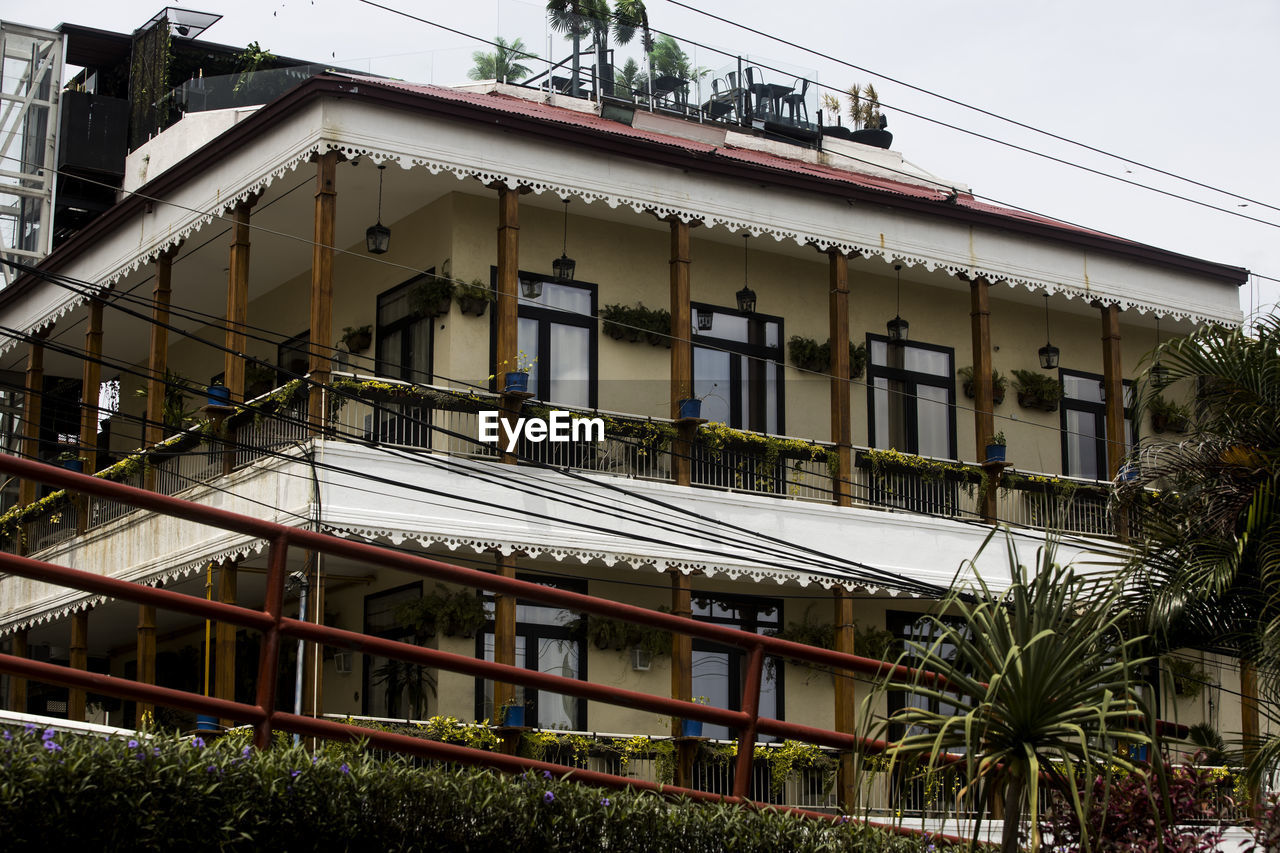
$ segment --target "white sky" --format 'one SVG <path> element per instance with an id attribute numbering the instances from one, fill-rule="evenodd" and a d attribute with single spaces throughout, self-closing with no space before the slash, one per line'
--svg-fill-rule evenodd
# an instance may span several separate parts
<path id="1" fill-rule="evenodd" d="M 1270 0 L 1235 0 L 1214 4 L 1184 0 L 1083 0 L 1053 6 L 1021 0 L 906 0 L 874 3 L 830 0 L 689 0 L 690 4 L 875 71 L 1132 159 L 1280 208 L 1280 178 L 1274 164 L 1280 125 L 1273 86 L 1280 80 L 1280 4 Z M 894 148 L 923 168 L 968 184 L 980 195 L 1182 253 L 1243 267 L 1280 279 L 1280 228 L 1207 209 L 1082 172 L 896 112 L 894 106 L 1097 169 L 1279 224 L 1280 212 L 1205 190 L 1010 126 L 672 5 L 668 0 L 648 0 L 652 27 L 842 87 L 875 81 L 895 136 Z M 275 53 L 323 61 L 420 82 L 463 82 L 473 52 L 486 46 L 353 0 L 193 0 L 188 7 L 225 15 L 204 37 L 233 46 L 255 41 Z M 521 37 L 533 51 L 545 56 L 549 39 L 540 3 L 517 0 L 380 0 L 387 5 L 480 36 Z M 63 21 L 125 32 L 135 29 L 163 7 L 149 0 L 63 0 L 48 5 L 0 0 L 0 19 L 49 28 Z M 1280 283 L 1257 279 L 1241 291 L 1241 308 L 1268 310 L 1280 297 Z M 719 69 L 733 60 L 688 47 L 695 64 Z M 553 40 L 557 60 L 569 52 L 558 35 Z M 635 45 L 619 53 L 640 55 Z"/>

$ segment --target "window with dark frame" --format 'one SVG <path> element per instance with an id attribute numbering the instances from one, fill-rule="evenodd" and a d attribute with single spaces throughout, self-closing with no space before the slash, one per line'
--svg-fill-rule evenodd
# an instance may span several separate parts
<path id="1" fill-rule="evenodd" d="M 695 638 L 693 642 L 692 667 L 694 697 L 707 697 L 711 706 L 741 711 L 742 688 L 745 682 L 748 656 L 742 649 Z M 784 625 L 782 599 L 753 596 L 718 595 L 697 593 L 692 597 L 692 612 L 695 619 L 758 634 L 780 629 Z M 760 715 L 783 720 L 783 666 L 781 661 L 768 657 L 762 678 L 759 711 Z M 737 735 L 726 727 L 704 724 L 703 733 L 705 737 L 726 739 Z M 760 741 L 769 741 L 775 738 L 761 734 Z"/>
<path id="2" fill-rule="evenodd" d="M 692 331 L 693 357 L 692 385 L 694 396 L 702 400 L 701 417 L 726 424 L 733 428 L 775 434 L 785 433 L 783 329 L 783 318 L 694 302 L 690 306 L 695 317 L 704 312 L 715 314 L 712 329 Z"/>
<path id="3" fill-rule="evenodd" d="M 581 680 L 587 679 L 587 658 L 582 632 L 576 630 L 578 613 L 518 598 L 516 610 L 516 663 L 524 668 Z M 516 701 L 525 707 L 525 725 L 536 728 L 587 731 L 587 703 L 585 699 L 516 686 Z M 493 681 L 477 678 L 475 690 L 475 719 L 497 720 L 497 714 L 493 702 Z M 494 596 L 484 592 L 484 605 L 491 618 L 477 639 L 476 655 L 488 661 L 494 661 Z M 586 583 L 551 579 L 521 574 L 519 579 L 574 592 L 587 593 Z"/>
<path id="4" fill-rule="evenodd" d="M 597 285 L 585 282 L 562 283 L 549 276 L 521 271 L 519 277 L 521 282 L 541 282 L 541 294 L 535 299 L 525 297 L 522 286 L 518 292 L 518 352 L 522 367 L 528 367 L 529 390 L 538 400 L 574 408 L 593 409 L 597 406 L 598 386 L 597 363 L 598 344 L 597 301 Z M 517 367 L 496 364 L 496 310 L 491 315 L 491 361 L 494 365 L 495 388 L 502 375 Z M 491 280 L 496 292 L 497 271 L 495 266 L 491 271 Z"/>
<path id="5" fill-rule="evenodd" d="M 913 342 L 894 342 L 883 336 L 867 334 L 870 443 L 872 447 L 944 459 L 956 459 L 954 350 L 949 347 Z"/>
<path id="6" fill-rule="evenodd" d="M 413 292 L 415 286 L 433 276 L 433 268 L 383 292 L 377 296 L 376 335 L 376 372 L 381 376 L 421 384 L 429 384 L 433 377 L 433 320 L 414 311 Z"/>
<path id="7" fill-rule="evenodd" d="M 1063 472 L 1068 476 L 1092 480 L 1107 480 L 1108 467 L 1106 452 L 1106 410 L 1104 376 L 1065 369 L 1059 369 L 1063 392 L 1061 415 Z M 1125 403 L 1124 407 L 1126 452 L 1131 448 L 1135 440 L 1132 414 L 1133 396 L 1133 382 L 1124 380 Z"/>
<path id="8" fill-rule="evenodd" d="M 412 718 L 416 712 L 426 713 L 424 691 L 429 693 L 428 683 L 430 678 L 426 668 L 380 656 L 365 654 L 363 658 L 362 715 L 394 718 Z M 402 605 L 420 599 L 422 595 L 421 581 L 373 594 L 364 597 L 364 633 L 380 638 L 409 642 L 414 638 L 412 629 L 400 623 L 395 610 Z M 415 698 L 420 700 L 418 709 L 413 707 Z"/>

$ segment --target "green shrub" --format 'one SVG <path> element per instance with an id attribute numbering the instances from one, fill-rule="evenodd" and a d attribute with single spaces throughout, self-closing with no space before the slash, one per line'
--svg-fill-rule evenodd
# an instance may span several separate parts
<path id="1" fill-rule="evenodd" d="M 410 759 L 374 760 L 356 746 L 327 744 L 316 753 L 279 743 L 263 753 L 247 746 L 243 737 L 228 737 L 206 746 L 197 738 L 169 736 L 118 738 L 75 736 L 31 727 L 0 733 L 0 834 L 6 851 L 77 849 L 289 850 L 584 851 L 833 851 L 922 851 L 929 845 L 926 839 L 892 837 L 852 822 L 834 824 L 793 818 L 777 812 L 667 800 L 652 794 L 595 788 L 532 772 L 519 776 L 423 764 Z"/>

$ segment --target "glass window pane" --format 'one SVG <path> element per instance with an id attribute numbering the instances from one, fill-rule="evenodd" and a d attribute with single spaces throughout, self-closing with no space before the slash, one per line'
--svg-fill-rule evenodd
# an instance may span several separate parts
<path id="1" fill-rule="evenodd" d="M 915 347 L 908 345 L 904 347 L 904 368 L 910 371 L 945 377 L 951 377 L 951 359 L 948 353 L 934 350 Z"/>
<path id="2" fill-rule="evenodd" d="M 1083 402 L 1104 403 L 1103 384 L 1098 380 L 1064 373 L 1061 380 L 1065 397 Z"/>
<path id="3" fill-rule="evenodd" d="M 518 331 L 517 352 L 525 354 L 517 359 L 525 363 L 519 366 L 524 366 L 530 361 L 534 362 L 528 369 L 530 390 L 535 393 L 538 387 L 539 365 L 536 359 L 538 351 L 538 336 L 539 324 L 537 320 L 521 317 L 518 321 Z M 498 379 L 501 381 L 501 374 L 515 370 L 516 365 L 499 365 L 496 371 L 499 375 Z"/>
<path id="4" fill-rule="evenodd" d="M 916 403 L 919 446 L 917 452 L 922 455 L 946 458 L 950 458 L 950 414 L 948 400 L 949 394 L 947 389 L 933 386 L 921 385 L 917 389 L 917 399 Z"/>
<path id="5" fill-rule="evenodd" d="M 873 365 L 883 366 L 887 365 L 887 352 L 888 348 L 885 341 L 877 340 L 872 340 L 870 346 L 870 360 Z"/>
<path id="6" fill-rule="evenodd" d="M 542 285 L 542 294 L 536 299 L 529 299 L 523 296 L 523 288 L 520 292 L 519 305 L 534 305 L 586 315 L 591 315 L 591 290 L 584 288 L 544 281 Z"/>
<path id="7" fill-rule="evenodd" d="M 780 346 L 779 337 L 780 339 L 780 324 L 773 321 L 765 323 L 765 346 L 774 347 Z"/>
<path id="8" fill-rule="evenodd" d="M 407 331 L 410 337 L 410 348 L 407 361 L 402 376 L 406 380 L 419 383 L 428 383 L 431 379 L 431 320 L 424 319 L 413 322 Z"/>
<path id="9" fill-rule="evenodd" d="M 537 642 L 537 668 L 541 672 L 568 678 L 578 678 L 578 643 L 572 640 L 539 638 Z M 539 690 L 537 698 L 537 726 L 546 729 L 575 729 L 578 716 L 579 699 Z"/>
<path id="10" fill-rule="evenodd" d="M 692 656 L 693 697 L 707 697 L 711 706 L 727 709 L 731 708 L 730 699 L 729 654 L 725 652 L 694 650 Z M 705 737 L 727 739 L 729 735 L 727 727 L 708 724 L 704 724 L 703 731 Z M 762 685 L 762 701 L 764 692 Z"/>
<path id="11" fill-rule="evenodd" d="M 730 423 L 729 400 L 730 376 L 730 354 L 701 347 L 694 347 L 694 376 L 693 387 L 694 395 L 702 400 L 701 416 L 711 421 L 726 423 Z"/>
<path id="12" fill-rule="evenodd" d="M 748 318 L 743 316 L 723 313 L 716 313 L 712 330 L 700 333 L 706 337 L 727 340 L 744 343 L 748 341 Z"/>
<path id="13" fill-rule="evenodd" d="M 558 404 L 586 408 L 590 402 L 590 329 L 553 323 L 550 327 L 550 364 L 546 367 L 550 372 L 550 399 Z"/>
<path id="14" fill-rule="evenodd" d="M 1097 480 L 1099 474 L 1097 461 L 1097 418 L 1092 412 L 1084 412 L 1067 409 L 1065 413 L 1067 436 L 1067 475 L 1071 476 Z"/>

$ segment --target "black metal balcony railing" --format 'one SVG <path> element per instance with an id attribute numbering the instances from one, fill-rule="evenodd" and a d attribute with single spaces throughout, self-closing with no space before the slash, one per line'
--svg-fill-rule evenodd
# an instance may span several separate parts
<path id="1" fill-rule="evenodd" d="M 336 373 L 332 388 L 325 389 L 326 439 L 493 459 L 499 452 L 495 444 L 480 442 L 478 411 L 499 408 L 498 395 Z M 155 490 L 171 496 L 263 459 L 275 457 L 308 439 L 306 383 L 297 380 L 247 403 L 215 429 L 201 422 L 146 452 L 125 459 L 98 473 L 98 477 L 143 486 L 149 466 Z M 834 502 L 833 445 L 736 431 L 719 424 L 702 426 L 691 452 L 691 473 L 694 486 L 824 503 Z M 986 475 L 978 465 L 857 447 L 850 486 L 855 506 L 949 518 L 978 519 Z M 521 439 L 515 450 L 522 460 L 551 467 L 648 480 L 672 482 L 674 424 L 668 419 L 569 409 L 570 413 L 604 420 L 605 441 L 537 442 Z M 998 491 L 998 519 L 1017 526 L 1105 537 L 1116 534 L 1109 484 L 1027 473 L 1006 474 Z M 132 511 L 130 507 L 94 498 L 79 500 L 59 491 L 28 507 L 0 516 L 0 534 L 6 550 L 16 551 L 21 540 L 30 553 L 71 540 L 80 531 L 105 525 Z M 527 412 L 544 415 L 546 410 L 533 403 Z"/>

